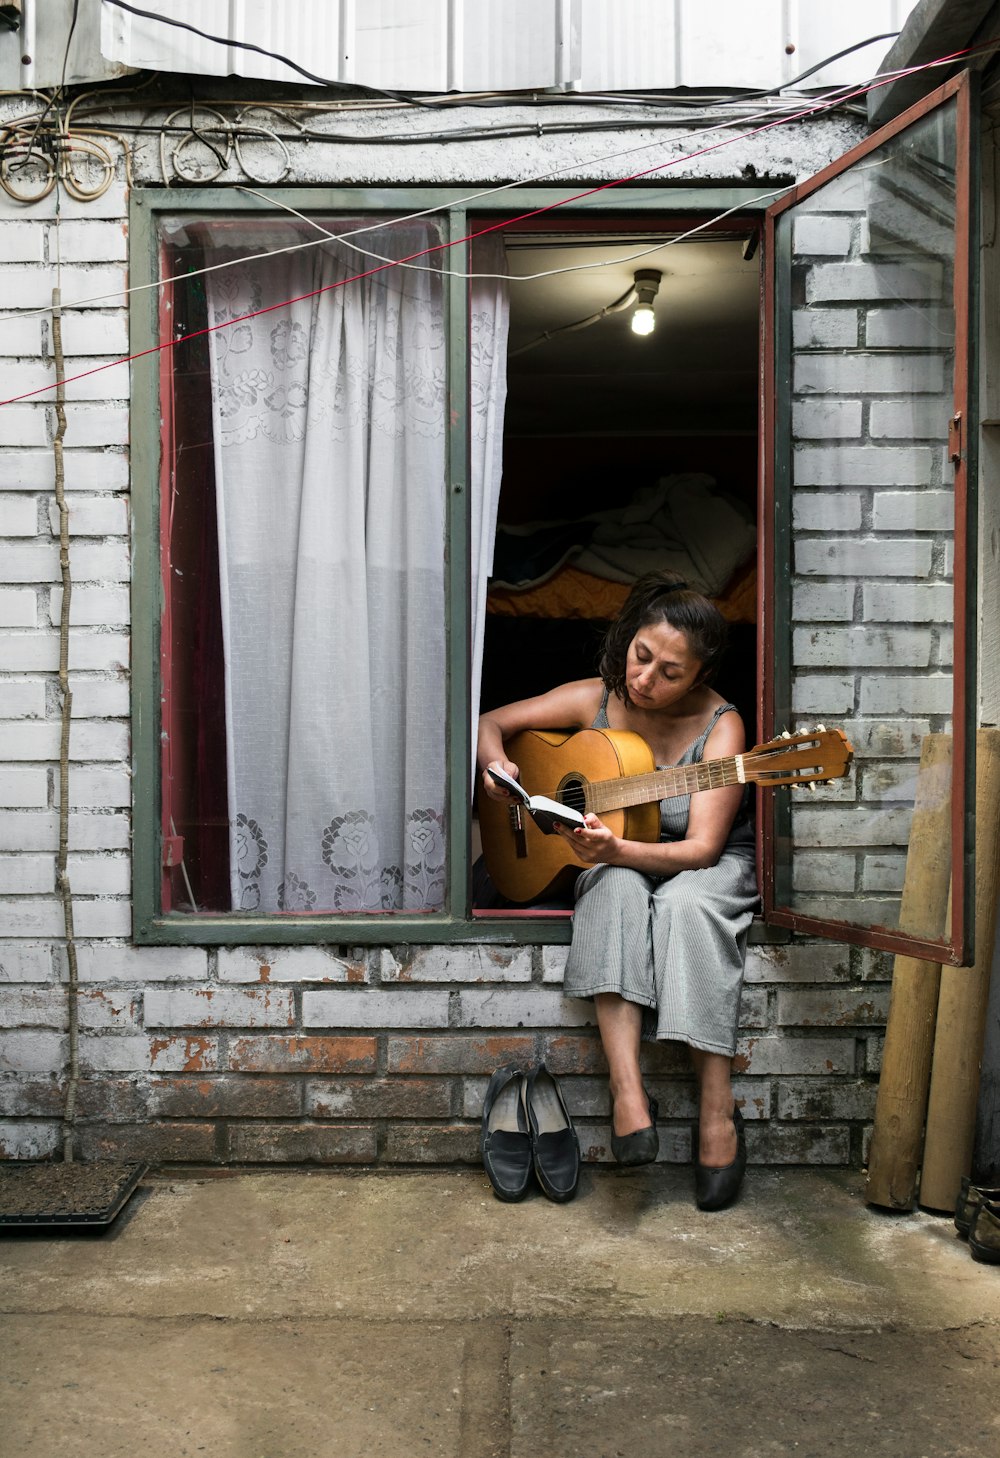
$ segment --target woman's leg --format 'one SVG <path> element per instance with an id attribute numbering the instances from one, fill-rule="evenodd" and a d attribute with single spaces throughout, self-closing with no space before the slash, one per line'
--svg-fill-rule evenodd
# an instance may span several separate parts
<path id="1" fill-rule="evenodd" d="M 726 1055 L 690 1048 L 691 1057 L 699 1086 L 699 1149 L 697 1153 L 698 1162 L 712 1168 L 722 1168 L 732 1163 L 737 1156 L 737 1136 L 733 1119 L 734 1099 L 731 1084 L 731 1059 Z"/>
<path id="2" fill-rule="evenodd" d="M 609 1069 L 609 1081 L 613 1107 L 613 1128 L 616 1135 L 623 1136 L 650 1125 L 649 1104 L 643 1086 L 639 1060 L 643 1008 L 626 1000 L 616 993 L 600 993 L 594 998 L 600 1034 Z"/>

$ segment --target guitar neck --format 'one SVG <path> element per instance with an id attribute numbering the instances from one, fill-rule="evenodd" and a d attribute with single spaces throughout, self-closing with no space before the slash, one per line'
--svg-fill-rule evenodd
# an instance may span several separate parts
<path id="1" fill-rule="evenodd" d="M 659 769 L 648 773 L 586 784 L 584 791 L 586 811 L 598 814 L 611 810 L 634 806 L 701 791 L 743 784 L 745 780 L 740 755 L 682 766 Z"/>

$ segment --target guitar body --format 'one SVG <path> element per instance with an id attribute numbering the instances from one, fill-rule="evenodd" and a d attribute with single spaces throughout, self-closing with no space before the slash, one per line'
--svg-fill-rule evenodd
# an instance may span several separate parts
<path id="1" fill-rule="evenodd" d="M 591 729 L 574 732 L 526 731 L 513 737 L 505 749 L 521 771 L 521 783 L 532 795 L 545 796 L 582 812 L 593 811 L 616 835 L 631 841 L 657 842 L 660 832 L 659 800 L 705 791 L 754 784 L 769 788 L 809 786 L 848 774 L 854 749 L 841 730 L 818 725 L 814 729 L 789 732 L 737 755 L 681 766 L 655 768 L 651 749 L 639 735 L 626 731 Z M 573 855 L 571 843 L 556 833 L 546 835 L 517 801 L 495 801 L 479 785 L 477 799 L 486 867 L 497 889 L 512 903 L 523 904 L 566 893 L 583 864 Z M 536 807 L 543 818 L 545 806 Z"/>
<path id="2" fill-rule="evenodd" d="M 645 740 L 630 731 L 587 729 L 574 732 L 527 730 L 513 737 L 504 748 L 509 758 L 519 766 L 521 782 L 532 792 L 556 799 L 590 783 L 646 774 L 654 769 L 653 754 Z M 577 875 L 584 867 L 561 834 L 544 835 L 528 813 L 518 811 L 512 802 L 492 800 L 479 784 L 477 804 L 486 868 L 499 893 L 517 905 L 568 894 Z M 600 812 L 602 821 L 617 835 L 632 840 L 655 842 L 660 838 L 660 815 L 658 799 L 647 803 Z"/>

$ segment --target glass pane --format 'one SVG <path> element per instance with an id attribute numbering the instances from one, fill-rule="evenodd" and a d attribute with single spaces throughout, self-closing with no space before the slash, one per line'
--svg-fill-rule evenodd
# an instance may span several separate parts
<path id="1" fill-rule="evenodd" d="M 162 809 L 164 910 L 269 913 L 431 912 L 443 907 L 445 866 L 445 345 L 439 253 L 430 253 L 417 268 L 379 268 L 380 260 L 410 258 L 441 243 L 435 221 L 384 225 L 376 219 L 319 219 L 338 238 L 318 240 L 316 226 L 273 218 L 204 221 L 179 217 L 161 222 L 164 275 L 181 276 L 166 303 L 164 325 L 193 338 L 165 354 L 165 430 L 161 486 L 164 602 L 162 629 Z"/>
<path id="2" fill-rule="evenodd" d="M 778 621 L 791 624 L 791 660 L 777 670 L 778 727 L 807 728 L 820 721 L 843 728 L 856 750 L 851 774 L 808 793 L 781 791 L 775 807 L 776 902 L 799 914 L 936 937 L 943 936 L 950 846 L 936 839 L 945 883 L 917 906 L 902 894 L 915 803 L 933 810 L 951 804 L 948 740 L 953 725 L 954 491 L 948 444 L 954 397 L 954 268 L 956 233 L 956 116 L 954 99 L 865 156 L 779 218 L 778 248 L 790 251 L 790 453 L 778 461 L 777 500 L 787 542 L 788 578 L 777 583 Z M 936 813 L 936 837 L 949 837 L 949 814 Z M 922 754 L 936 763 L 917 775 Z"/>

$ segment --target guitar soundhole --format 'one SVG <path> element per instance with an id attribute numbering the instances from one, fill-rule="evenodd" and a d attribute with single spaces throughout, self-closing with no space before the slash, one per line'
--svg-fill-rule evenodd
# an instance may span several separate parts
<path id="1" fill-rule="evenodd" d="M 569 777 L 560 783 L 557 796 L 560 802 L 578 811 L 582 814 L 586 812 L 585 795 L 585 786 L 583 781 L 578 778 Z"/>

